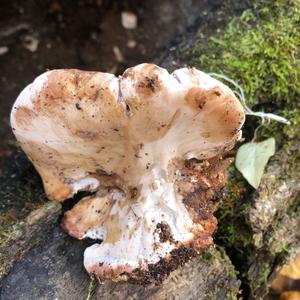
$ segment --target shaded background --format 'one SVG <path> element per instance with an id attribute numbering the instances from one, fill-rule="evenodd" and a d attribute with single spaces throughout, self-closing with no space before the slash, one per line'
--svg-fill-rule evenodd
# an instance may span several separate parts
<path id="1" fill-rule="evenodd" d="M 19 92 L 37 76 L 49 69 L 60 68 L 78 68 L 86 70 L 95 70 L 120 74 L 126 68 L 142 62 L 156 62 L 161 53 L 166 53 L 176 42 L 185 29 L 191 26 L 197 26 L 197 19 L 201 11 L 202 17 L 206 10 L 217 11 L 223 1 L 218 0 L 212 1 L 200 0 L 164 0 L 160 1 L 150 0 L 145 1 L 133 0 L 118 1 L 114 0 L 26 0 L 28 1 L 0 1 L 0 91 L 0 161 L 10 153 L 15 144 L 9 125 L 9 113 L 12 105 Z M 125 11 L 129 11 L 135 14 L 138 20 L 136 28 L 129 30 L 123 27 L 121 20 L 121 14 Z"/>

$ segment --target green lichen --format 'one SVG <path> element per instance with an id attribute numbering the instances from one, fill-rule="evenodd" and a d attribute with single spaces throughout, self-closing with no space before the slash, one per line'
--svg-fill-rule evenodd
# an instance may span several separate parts
<path id="1" fill-rule="evenodd" d="M 2 228 L 0 235 L 0 247 L 8 243 L 9 241 L 14 240 L 21 236 L 22 231 L 20 229 L 24 223 L 25 222 L 18 222 L 13 225 Z"/>
<path id="2" fill-rule="evenodd" d="M 219 257 L 219 261 L 221 260 L 227 268 L 226 268 L 229 275 L 233 278 L 237 278 L 237 276 L 239 272 L 237 271 L 232 263 L 229 258 L 227 254 L 225 249 L 224 248 L 220 246 L 216 246 L 217 251 L 218 249 Z"/>
<path id="3" fill-rule="evenodd" d="M 16 219 L 15 215 L 14 208 L 9 210 L 4 213 L 0 214 L 0 224 L 1 228 L 0 235 L 0 279 L 8 273 L 14 262 L 14 261 L 18 259 L 31 248 L 38 244 L 48 236 L 45 233 L 56 221 L 61 209 L 61 204 L 57 202 L 49 201 L 44 204 L 35 204 L 35 209 L 25 217 L 22 219 Z"/>
<path id="4" fill-rule="evenodd" d="M 268 278 L 271 272 L 271 267 L 269 262 L 265 262 L 267 263 L 261 265 L 261 271 L 258 276 L 253 279 L 249 282 L 250 287 L 252 291 L 255 291 L 261 287 L 262 287 L 268 282 Z M 254 298 L 257 299 L 257 297 Z M 260 297 L 259 299 L 261 299 Z"/>
<path id="5" fill-rule="evenodd" d="M 37 210 L 44 206 L 47 207 L 51 205 L 40 203 L 34 203 L 29 200 L 23 208 L 21 213 L 16 207 L 13 207 L 4 212 L 0 213 L 0 229 L 1 227 L 0 236 L 0 248 L 13 240 L 15 240 L 20 237 L 22 233 L 22 229 L 26 223 L 25 221 L 25 217 L 28 212 Z M 53 205 L 52 203 L 49 204 Z"/>
<path id="6" fill-rule="evenodd" d="M 292 215 L 292 214 L 297 212 L 297 211 L 300 206 L 300 193 L 293 202 L 291 206 L 289 208 L 287 212 L 287 215 Z"/>
<path id="7" fill-rule="evenodd" d="M 233 265 L 226 252 L 225 249 L 219 246 L 215 246 L 207 250 L 202 254 L 202 258 L 217 269 L 223 269 L 228 275 L 224 277 L 232 283 L 230 284 L 227 282 L 222 281 L 218 282 L 206 297 L 205 299 L 209 299 L 214 300 L 221 299 L 236 300 L 239 293 L 239 287 L 240 283 L 237 279 L 237 273 L 238 273 Z M 212 268 L 212 272 L 211 276 L 214 276 L 214 272 Z M 224 286 L 226 286 L 226 290 L 224 290 Z"/>
<path id="8" fill-rule="evenodd" d="M 214 72 L 226 75 L 240 84 L 245 91 L 248 105 L 256 110 L 270 110 L 291 120 L 291 126 L 286 126 L 273 122 L 260 133 L 264 136 L 279 135 L 284 132 L 284 138 L 300 138 L 300 42 L 300 0 L 276 0 L 274 1 L 258 1 L 251 9 L 247 10 L 239 17 L 234 18 L 220 36 L 211 38 L 209 44 L 195 47 L 194 52 L 194 62 L 196 66 L 207 72 Z"/>

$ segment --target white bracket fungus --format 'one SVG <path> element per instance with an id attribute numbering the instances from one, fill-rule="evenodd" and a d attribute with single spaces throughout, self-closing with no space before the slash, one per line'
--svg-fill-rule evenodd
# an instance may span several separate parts
<path id="1" fill-rule="evenodd" d="M 212 216 L 216 205 L 214 200 L 226 181 L 226 169 L 232 160 L 225 155 L 241 137 L 241 128 L 245 119 L 243 107 L 229 88 L 210 76 L 194 68 L 182 68 L 170 74 L 164 69 L 152 64 L 142 64 L 126 70 L 120 77 L 105 73 L 74 70 L 55 70 L 44 73 L 22 91 L 15 103 L 11 115 L 11 125 L 19 143 L 42 177 L 45 190 L 50 199 L 61 201 L 71 197 L 79 191 L 89 191 L 95 193 L 80 200 L 64 217 L 63 226 L 69 234 L 79 239 L 87 237 L 103 241 L 85 249 L 84 264 L 88 272 L 96 274 L 100 279 L 129 280 L 144 283 L 163 280 L 169 272 L 210 245 L 212 241 L 211 236 L 216 227 L 216 219 Z"/>

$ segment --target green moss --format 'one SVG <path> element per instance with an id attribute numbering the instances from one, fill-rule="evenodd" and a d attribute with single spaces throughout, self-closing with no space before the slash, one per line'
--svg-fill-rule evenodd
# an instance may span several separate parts
<path id="1" fill-rule="evenodd" d="M 243 284 L 247 283 L 247 264 L 248 260 L 251 255 L 252 245 L 252 231 L 246 220 L 247 216 L 247 211 L 248 205 L 244 198 L 247 191 L 246 183 L 245 182 L 240 174 L 232 164 L 228 171 L 228 178 L 226 186 L 227 193 L 225 198 L 222 200 L 216 213 L 216 217 L 218 218 L 218 231 L 217 231 L 214 239 L 216 244 L 220 246 L 226 251 L 236 269 L 234 272 L 235 276 L 238 274 L 239 279 L 243 280 Z"/>
<path id="2" fill-rule="evenodd" d="M 203 252 L 202 255 L 202 259 L 208 262 L 211 262 L 212 264 L 213 260 L 213 256 L 209 250 L 207 250 Z"/>
<path id="3" fill-rule="evenodd" d="M 194 62 L 196 66 L 207 72 L 214 72 L 224 74 L 236 81 L 242 86 L 246 94 L 248 105 L 258 110 L 270 110 L 289 119 L 293 125 L 287 126 L 273 122 L 261 132 L 264 137 L 284 132 L 284 138 L 300 138 L 300 113 L 299 109 L 300 89 L 300 0 L 272 0 L 257 2 L 253 8 L 246 11 L 239 17 L 235 17 L 220 36 L 211 38 L 210 42 L 206 45 L 196 46 L 194 50 Z"/>
<path id="4" fill-rule="evenodd" d="M 245 217 L 247 213 L 247 203 L 240 198 L 244 195 L 246 190 L 246 184 L 240 174 L 233 165 L 228 168 L 228 178 L 226 186 L 227 194 L 221 203 L 216 213 L 218 220 L 218 231 L 216 235 L 216 241 L 222 245 L 227 245 L 225 246 L 241 254 L 245 253 L 244 249 L 250 245 L 252 240 L 252 235 L 250 227 L 246 224 Z"/>

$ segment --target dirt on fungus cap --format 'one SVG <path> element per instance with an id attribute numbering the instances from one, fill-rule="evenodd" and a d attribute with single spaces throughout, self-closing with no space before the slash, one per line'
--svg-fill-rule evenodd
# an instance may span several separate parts
<path id="1" fill-rule="evenodd" d="M 188 259 L 209 246 L 212 242 L 211 236 L 216 226 L 216 221 L 212 214 L 215 207 L 213 200 L 217 192 L 224 186 L 226 179 L 226 170 L 231 160 L 223 157 L 241 137 L 241 128 L 245 118 L 242 106 L 228 87 L 204 73 L 194 68 L 182 68 L 170 74 L 164 69 L 152 64 L 142 64 L 126 70 L 120 78 L 107 73 L 73 70 L 55 70 L 44 73 L 22 91 L 16 101 L 11 113 L 11 126 L 20 145 L 41 175 L 46 193 L 50 199 L 61 201 L 71 197 L 79 191 L 89 191 L 95 194 L 82 198 L 64 217 L 63 226 L 69 234 L 79 239 L 88 237 L 104 241 L 85 249 L 84 264 L 88 272 L 96 274 L 100 279 L 129 280 L 144 283 L 163 280 L 167 274 Z"/>

